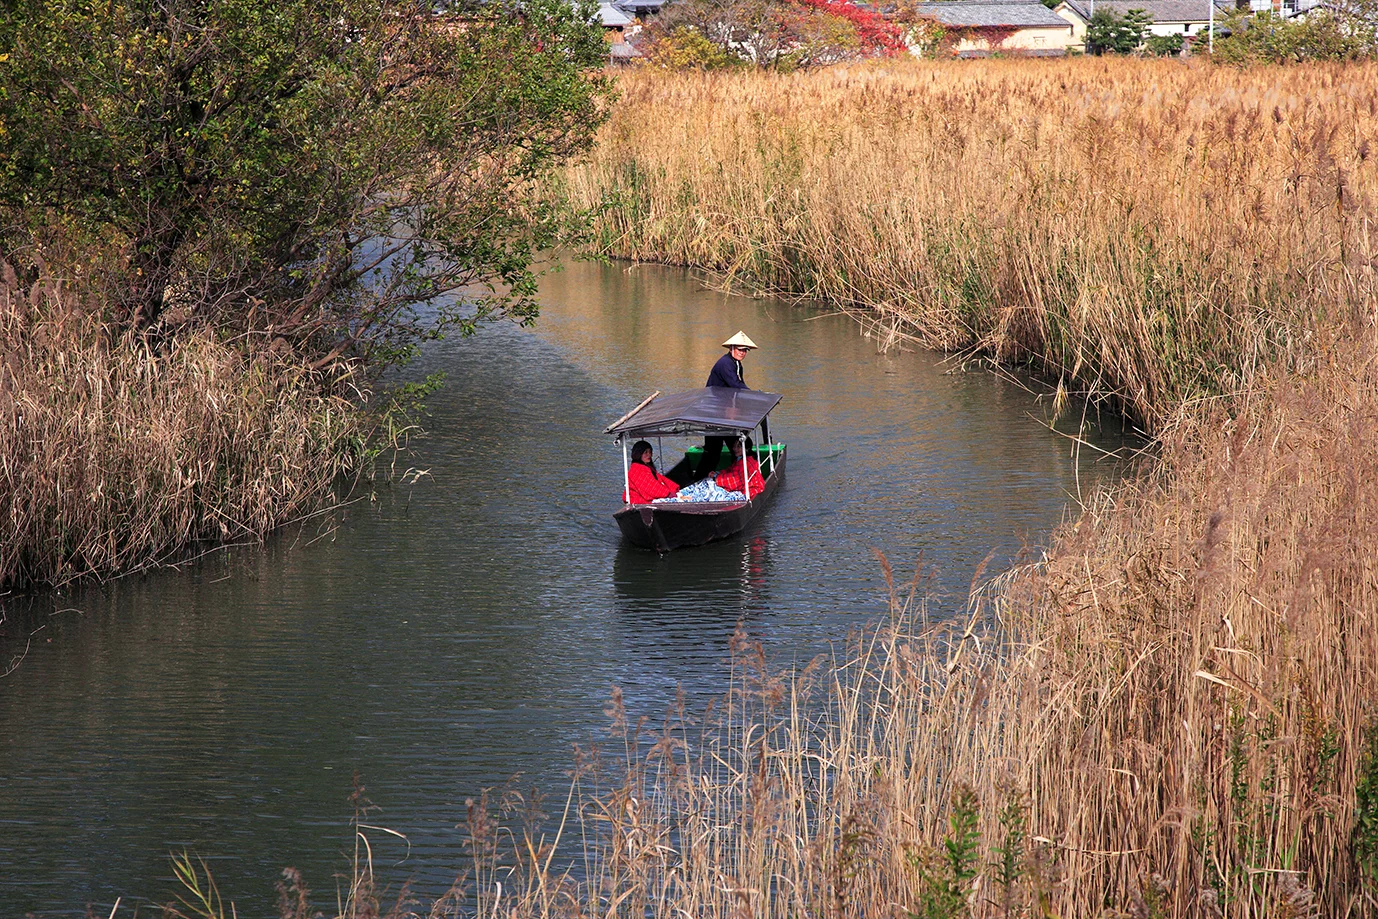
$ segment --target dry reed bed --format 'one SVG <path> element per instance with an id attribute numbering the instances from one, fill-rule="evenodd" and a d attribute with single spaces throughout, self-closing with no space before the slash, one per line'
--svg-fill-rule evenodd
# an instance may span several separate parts
<path id="1" fill-rule="evenodd" d="M 1031 359 L 1096 393 L 1114 397 L 1154 428 L 1188 398 L 1241 390 L 1262 362 L 1301 354 L 1308 328 L 1349 316 L 1348 290 L 1356 275 L 1370 275 L 1373 249 L 1369 228 L 1378 181 L 1378 68 L 1369 65 L 1226 69 L 1178 61 L 1083 60 L 876 64 L 799 73 L 672 74 L 644 67 L 620 78 L 622 96 L 591 160 L 568 173 L 568 191 L 578 204 L 608 204 L 600 223 L 602 249 L 609 255 L 698 266 L 723 274 L 728 283 L 882 311 L 930 346 L 947 349 L 983 348 L 1009 360 Z"/>
<path id="2" fill-rule="evenodd" d="M 1378 365 L 1373 354 L 1373 136 L 1378 124 L 1378 71 L 1371 67 L 1229 70 L 1165 62 L 1073 61 L 867 67 L 788 76 L 631 74 L 600 153 L 568 178 L 576 200 L 610 202 L 601 227 L 608 253 L 710 267 L 731 281 L 883 311 L 938 348 L 984 347 L 1005 358 L 1030 357 L 1126 404 L 1163 435 L 1162 463 L 1145 478 L 1087 509 L 1040 566 L 1019 572 L 991 594 L 998 618 L 886 635 L 802 692 L 761 677 L 743 681 L 720 729 L 680 740 L 693 756 L 634 761 L 625 787 L 598 797 L 587 813 L 602 832 L 587 886 L 557 898 L 549 872 L 528 871 L 527 897 L 480 910 L 511 915 L 649 911 L 656 916 L 958 914 L 962 907 L 934 908 L 942 849 L 960 788 L 975 791 L 982 840 L 978 877 L 960 885 L 967 908 L 981 915 L 1346 916 L 1378 913 L 1374 882 L 1358 866 L 1378 848 L 1372 822 L 1356 828 L 1357 786 L 1374 778 L 1368 743 L 1378 715 L 1378 583 L 1372 529 L 1378 502 Z"/>
<path id="3" fill-rule="evenodd" d="M 25 287 L 6 266 L 0 285 L 0 560 L 0 585 L 62 582 L 84 575 L 106 575 L 176 561 L 195 541 L 255 539 L 309 508 L 357 456 L 358 415 L 339 392 L 340 383 L 298 368 L 268 352 L 251 355 L 243 343 L 225 344 L 209 331 L 191 332 L 157 344 L 134 338 L 112 341 L 95 318 L 51 277 Z"/>
<path id="4" fill-rule="evenodd" d="M 1006 688 L 1017 695 L 994 696 L 984 717 L 1015 726 L 1008 749 L 1031 796 L 1033 826 L 1063 849 L 1062 868 L 1077 883 L 1063 892 L 1065 912 L 1091 916 L 1102 893 L 1123 906 L 1154 895 L 1176 915 L 1372 915 L 1376 879 L 1357 876 L 1354 855 L 1371 856 L 1378 842 L 1371 827 L 1354 838 L 1356 777 L 1377 767 L 1363 762 L 1378 711 L 1378 572 L 1372 528 L 1378 506 L 1378 367 L 1369 329 L 1364 346 L 1335 348 L 1312 376 L 1264 380 L 1234 416 L 1213 412 L 1172 432 L 1159 475 L 1085 515 L 1059 542 L 1046 566 L 1009 591 L 1005 618 L 1017 651 Z"/>
<path id="5" fill-rule="evenodd" d="M 601 754 L 580 758 L 570 807 L 544 822 L 523 818 L 532 803 L 515 796 L 471 802 L 467 826 L 475 857 L 453 893 L 430 908 L 430 916 L 780 917 L 1131 916 L 1334 917 L 1378 914 L 1377 885 L 1355 863 L 1378 854 L 1378 822 L 1356 829 L 1356 782 L 1378 780 L 1372 740 L 1378 704 L 1378 571 L 1371 532 L 1378 515 L 1378 359 L 1372 342 L 1326 357 L 1311 378 L 1263 379 L 1236 415 L 1203 415 L 1168 432 L 1158 472 L 1089 509 L 1042 563 L 1012 572 L 959 620 L 927 621 L 922 606 L 897 601 L 893 626 L 854 639 L 840 659 L 792 673 L 773 672 L 756 644 L 736 637 L 732 689 L 721 709 L 702 722 L 675 706 L 661 726 L 629 725 L 618 693 L 609 707 L 614 738 Z M 415 902 L 382 903 L 367 864 L 357 861 L 342 916 L 414 915 Z M 555 844 L 575 839 L 586 854 L 577 871 L 560 864 Z M 969 875 L 950 870 L 954 842 L 970 842 Z M 969 818 L 980 839 L 953 828 Z"/>

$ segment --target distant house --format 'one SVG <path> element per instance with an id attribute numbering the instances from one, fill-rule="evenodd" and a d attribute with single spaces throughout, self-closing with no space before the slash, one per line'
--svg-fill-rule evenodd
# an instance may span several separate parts
<path id="1" fill-rule="evenodd" d="M 615 0 L 615 5 L 623 11 L 643 20 L 648 17 L 659 13 L 664 4 L 665 0 Z"/>
<path id="2" fill-rule="evenodd" d="M 1303 15 L 1318 7 L 1325 8 L 1334 6 L 1321 0 L 1249 0 L 1248 6 L 1250 13 L 1270 12 L 1281 18 L 1290 18 L 1294 16 Z"/>
<path id="3" fill-rule="evenodd" d="M 628 27 L 636 24 L 635 18 L 609 2 L 600 3 L 598 15 L 606 37 L 611 45 L 624 44 L 626 40 Z"/>
<path id="4" fill-rule="evenodd" d="M 602 0 L 599 9 L 599 18 L 610 44 L 610 56 L 613 63 L 626 63 L 641 57 L 641 52 L 629 41 L 641 31 L 647 18 L 660 12 L 665 0 Z"/>
<path id="5" fill-rule="evenodd" d="M 942 46 L 958 57 L 980 57 L 998 53 L 1032 56 L 1061 56 L 1075 41 L 1072 22 L 1049 9 L 1037 0 L 937 0 L 937 2 L 920 2 L 913 11 L 917 20 L 930 22 L 941 29 Z"/>
<path id="6" fill-rule="evenodd" d="M 1053 10 L 1073 26 L 1074 34 L 1078 43 L 1083 43 L 1093 10 L 1108 9 L 1123 17 L 1131 9 L 1143 9 L 1152 19 L 1147 35 L 1193 35 L 1206 28 L 1210 18 L 1210 3 L 1215 2 L 1215 18 L 1217 22 L 1235 9 L 1233 2 L 1219 2 L 1215 0 L 1093 0 L 1063 0 Z"/>

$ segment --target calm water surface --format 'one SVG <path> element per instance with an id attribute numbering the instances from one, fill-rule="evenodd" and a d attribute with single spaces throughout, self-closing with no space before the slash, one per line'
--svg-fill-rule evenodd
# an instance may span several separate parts
<path id="1" fill-rule="evenodd" d="M 949 608 L 958 608 L 977 564 L 994 549 L 1000 564 L 1044 540 L 1076 496 L 1117 471 L 1041 425 L 1044 409 L 1022 387 L 983 373 L 955 373 L 928 354 L 880 352 L 849 318 L 711 292 L 675 269 L 575 264 L 543 284 L 544 311 L 535 331 L 503 325 L 427 348 L 414 372 L 448 374 L 410 464 L 416 484 L 387 486 L 333 518 L 256 547 L 216 553 L 182 570 L 0 605 L 0 666 L 23 657 L 0 683 L 0 916 L 77 914 L 121 896 L 165 900 L 174 892 L 166 854 L 185 849 L 204 856 L 242 917 L 274 915 L 272 885 L 283 865 L 296 865 L 329 901 L 348 841 L 349 797 L 355 772 L 380 810 L 371 819 L 407 835 L 411 847 L 379 837 L 379 862 L 434 893 L 461 869 L 464 799 L 521 773 L 521 785 L 561 795 L 573 745 L 600 738 L 609 687 L 621 685 L 634 712 L 657 716 L 680 685 L 700 703 L 721 690 L 728 639 L 740 619 L 780 662 L 807 659 L 885 611 L 884 589 L 873 548 L 907 570 L 923 552 Z M 771 427 L 791 449 L 786 485 L 752 529 L 731 541 L 660 557 L 623 547 L 612 517 L 621 483 L 620 452 L 600 430 L 649 393 L 701 386 L 724 338 L 742 328 L 761 346 L 745 363 L 749 385 L 785 394 Z M 1102 446 L 1121 446 L 1115 432 L 1100 432 Z"/>

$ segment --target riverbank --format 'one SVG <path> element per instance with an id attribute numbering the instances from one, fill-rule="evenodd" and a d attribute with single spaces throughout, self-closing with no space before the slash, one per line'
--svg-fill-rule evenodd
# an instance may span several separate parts
<path id="1" fill-rule="evenodd" d="M 0 264 L 4 266 L 5 401 L 0 412 L 0 507 L 7 507 L 0 581 L 46 583 L 137 570 L 173 560 L 197 540 L 255 538 L 305 509 L 343 469 L 358 467 L 360 421 L 346 403 L 437 335 L 472 333 L 490 320 L 534 320 L 535 253 L 561 244 L 569 221 L 541 195 L 538 181 L 590 147 L 605 104 L 607 47 L 596 22 L 532 13 L 540 28 L 491 10 L 462 17 L 379 1 L 328 8 L 293 0 L 260 17 L 234 7 L 188 8 L 147 16 L 110 6 L 59 7 L 37 1 L 9 11 L 0 30 Z"/>
<path id="2" fill-rule="evenodd" d="M 208 329 L 159 338 L 114 333 L 51 277 L 25 286 L 9 271 L 0 288 L 0 490 L 5 538 L 0 541 L 0 585 L 58 584 L 175 563 L 197 544 L 261 540 L 267 532 L 311 510 L 340 478 L 361 468 L 367 417 L 359 408 L 357 382 L 346 368 L 314 372 L 287 347 L 255 347 L 248 337 L 228 340 Z"/>
<path id="3" fill-rule="evenodd" d="M 816 907 L 831 915 L 880 915 L 896 904 L 929 916 L 1040 911 L 1046 915 L 1366 915 L 1375 908 L 1374 647 L 1378 600 L 1372 515 L 1375 502 L 1372 210 L 1378 185 L 1372 148 L 1376 70 L 1367 66 L 1236 70 L 1158 61 L 1088 60 L 883 65 L 787 75 L 630 73 L 596 158 L 568 175 L 575 200 L 612 202 L 600 226 L 605 254 L 706 267 L 728 283 L 870 309 L 930 346 L 1034 363 L 1072 388 L 1119 402 L 1163 440 L 1157 471 L 1090 506 L 1058 539 L 1045 564 L 1011 575 L 990 598 L 999 627 L 887 638 L 837 672 L 812 713 L 773 723 L 777 745 L 768 751 L 761 727 L 736 732 L 732 758 L 743 771 L 708 784 L 752 817 L 731 844 L 676 849 L 652 900 L 664 915 L 736 903 L 720 881 L 751 898 L 753 915 Z"/>
<path id="4" fill-rule="evenodd" d="M 907 62 L 794 73 L 673 74 L 648 68 L 621 77 L 621 98 L 591 160 L 568 173 L 568 192 L 580 205 L 611 202 L 600 223 L 600 251 L 607 255 L 706 268 L 730 285 L 873 310 L 936 350 L 985 350 L 1003 360 L 1034 363 L 1071 387 L 1117 401 L 1152 429 L 1161 428 L 1185 401 L 1242 392 L 1270 361 L 1292 366 L 1309 359 L 1311 337 L 1350 318 L 1368 290 L 1373 245 L 1365 221 L 1378 190 L 1378 113 L 1373 110 L 1378 68 L 1365 65 L 1240 69 L 1109 58 L 1061 61 Z"/>

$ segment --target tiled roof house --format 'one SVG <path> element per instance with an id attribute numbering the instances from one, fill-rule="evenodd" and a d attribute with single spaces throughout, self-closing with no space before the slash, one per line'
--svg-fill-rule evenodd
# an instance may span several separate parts
<path id="1" fill-rule="evenodd" d="M 1090 21 L 1093 9 L 1109 9 L 1122 16 L 1132 9 L 1140 9 L 1148 13 L 1152 21 L 1147 34 L 1162 35 L 1193 35 L 1207 26 L 1211 16 L 1209 3 L 1215 2 L 1214 18 L 1218 22 L 1235 9 L 1233 2 L 1219 2 L 1215 0 L 1093 0 L 1062 0 L 1054 11 L 1072 25 L 1078 42 L 1084 42 L 1086 29 Z"/>
<path id="2" fill-rule="evenodd" d="M 1065 54 L 1067 47 L 1075 42 L 1071 21 L 1055 13 L 1037 0 L 938 0 L 919 3 L 915 9 L 916 17 L 939 26 L 944 37 L 942 47 L 961 57 L 979 57 L 997 53 L 1036 56 L 1053 56 Z"/>

